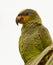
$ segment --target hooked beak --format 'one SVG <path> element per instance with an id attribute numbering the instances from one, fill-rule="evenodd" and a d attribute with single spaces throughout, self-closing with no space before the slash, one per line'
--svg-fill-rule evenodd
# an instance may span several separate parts
<path id="1" fill-rule="evenodd" d="M 16 19 L 16 23 L 18 26 L 18 23 L 23 24 L 27 23 L 29 19 L 29 16 L 17 16 Z"/>
<path id="2" fill-rule="evenodd" d="M 21 16 L 17 16 L 16 19 L 16 23 L 18 26 L 18 23 L 22 23 L 23 17 Z"/>

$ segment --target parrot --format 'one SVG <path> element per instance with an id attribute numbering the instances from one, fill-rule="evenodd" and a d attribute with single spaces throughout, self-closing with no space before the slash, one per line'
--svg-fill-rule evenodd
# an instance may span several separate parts
<path id="1" fill-rule="evenodd" d="M 39 15 L 35 10 L 31 9 L 26 9 L 22 11 L 16 16 L 16 23 L 17 25 L 22 24 L 21 33 L 19 40 L 19 50 L 22 58 L 25 64 L 29 61 L 34 59 L 35 58 L 47 47 L 52 44 L 52 40 L 50 34 L 48 30 L 43 24 L 41 19 Z M 41 63 L 41 64 L 38 65 L 44 65 L 43 61 L 44 63 L 44 59 Z"/>

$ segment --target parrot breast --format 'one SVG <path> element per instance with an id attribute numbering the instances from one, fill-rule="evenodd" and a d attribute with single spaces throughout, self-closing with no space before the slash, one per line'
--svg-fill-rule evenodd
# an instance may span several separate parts
<path id="1" fill-rule="evenodd" d="M 43 46 L 40 44 L 42 43 L 40 39 L 39 26 L 41 25 L 34 24 L 30 24 L 32 25 L 28 24 L 22 28 L 22 33 L 20 37 L 19 44 L 19 49 L 22 57 L 24 61 L 25 62 L 26 62 L 34 57 L 35 57 L 39 54 L 40 54 L 43 49 Z"/>

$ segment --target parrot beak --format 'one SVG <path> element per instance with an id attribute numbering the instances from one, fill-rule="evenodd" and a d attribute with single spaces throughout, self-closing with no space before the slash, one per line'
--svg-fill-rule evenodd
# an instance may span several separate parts
<path id="1" fill-rule="evenodd" d="M 18 26 L 18 21 L 16 17 L 16 23 Z"/>
<path id="2" fill-rule="evenodd" d="M 19 20 L 20 22 L 20 17 L 17 16 L 16 19 L 16 23 L 18 26 Z"/>
<path id="3" fill-rule="evenodd" d="M 23 17 L 21 16 L 17 16 L 16 19 L 16 23 L 18 26 L 18 23 L 21 23 L 23 19 Z"/>
<path id="4" fill-rule="evenodd" d="M 17 16 L 16 19 L 16 23 L 18 26 L 18 23 L 23 24 L 27 23 L 28 19 L 29 21 L 29 16 Z"/>

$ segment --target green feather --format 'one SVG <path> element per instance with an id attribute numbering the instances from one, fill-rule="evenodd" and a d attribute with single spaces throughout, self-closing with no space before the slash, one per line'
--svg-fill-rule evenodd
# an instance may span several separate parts
<path id="1" fill-rule="evenodd" d="M 22 15 L 25 16 L 26 15 L 26 13 L 28 13 L 27 16 L 29 16 L 29 20 L 25 24 L 23 23 L 24 21 L 23 21 L 25 19 L 21 18 L 21 20 L 18 19 L 18 17 L 16 18 L 16 22 L 17 24 L 20 23 L 23 24 L 23 26 L 21 30 L 21 35 L 19 40 L 19 50 L 21 55 L 25 63 L 26 63 L 32 59 L 37 57 L 47 46 L 51 45 L 52 41 L 49 33 L 46 27 L 46 28 L 42 24 L 41 18 L 39 16 L 36 11 L 30 9 L 27 9 L 25 10 L 20 14 L 22 16 Z M 28 15 L 28 14 L 30 14 Z M 25 15 L 24 15 L 25 14 Z M 43 60 L 44 61 L 44 60 Z"/>
<path id="2" fill-rule="evenodd" d="M 51 45 L 49 44 L 53 42 L 52 41 L 48 31 L 42 24 L 33 23 L 31 24 L 28 23 L 28 24 L 23 25 L 22 29 L 22 33 L 19 41 L 19 46 L 21 55 L 25 63 L 29 61 L 28 60 L 32 59 L 32 58 L 37 56 L 38 55 L 49 45 Z M 34 19 L 34 21 L 35 21 L 35 20 Z"/>

